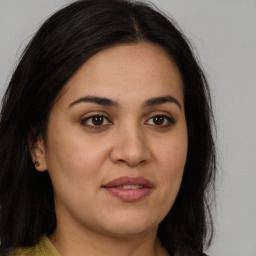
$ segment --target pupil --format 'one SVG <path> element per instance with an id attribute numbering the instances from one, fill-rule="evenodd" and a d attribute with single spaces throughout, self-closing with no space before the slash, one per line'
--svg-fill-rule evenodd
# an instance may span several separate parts
<path id="1" fill-rule="evenodd" d="M 103 117 L 99 116 L 95 117 L 93 117 L 92 122 L 95 126 L 98 126 L 103 124 Z"/>
<path id="2" fill-rule="evenodd" d="M 154 116 L 154 123 L 157 125 L 162 125 L 164 122 L 164 118 L 160 116 L 156 116 L 155 118 Z"/>

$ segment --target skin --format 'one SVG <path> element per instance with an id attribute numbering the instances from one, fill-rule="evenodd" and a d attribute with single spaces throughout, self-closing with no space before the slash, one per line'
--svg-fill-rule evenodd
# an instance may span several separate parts
<path id="1" fill-rule="evenodd" d="M 188 146 L 186 121 L 184 111 L 183 88 L 182 80 L 178 69 L 166 52 L 159 46 L 144 42 L 135 44 L 115 46 L 98 53 L 85 62 L 64 87 L 50 113 L 48 127 L 47 142 L 40 137 L 31 151 L 33 160 L 37 160 L 41 165 L 35 168 L 39 171 L 48 171 L 53 184 L 57 221 L 57 227 L 50 239 L 63 256 L 76 255 L 130 255 L 168 255 L 159 242 L 156 236 L 158 226 L 173 205 L 181 184 Z M 102 186 L 108 182 L 122 176 L 132 177 L 141 176 L 146 178 L 152 182 L 153 186 L 152 192 L 141 200 L 134 202 L 125 202 L 109 194 Z M 98 103 L 81 101 L 81 97 L 93 96 L 108 98 L 117 104 L 112 106 L 104 106 Z M 145 102 L 149 99 L 164 96 L 172 96 L 174 101 L 145 106 Z M 104 122 L 97 121 L 93 115 L 100 115 Z M 161 117 L 160 121 L 156 119 L 157 115 Z"/>

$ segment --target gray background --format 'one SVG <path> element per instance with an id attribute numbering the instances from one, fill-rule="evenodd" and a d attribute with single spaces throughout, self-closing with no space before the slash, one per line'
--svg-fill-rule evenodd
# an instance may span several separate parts
<path id="1" fill-rule="evenodd" d="M 212 91 L 218 130 L 218 161 L 219 169 L 216 208 L 214 212 L 216 227 L 216 235 L 212 246 L 208 253 L 212 256 L 256 256 L 256 205 L 255 201 L 256 191 L 255 181 L 256 177 L 256 134 L 256 122 L 255 118 L 256 108 L 255 98 L 256 90 L 256 13 L 256 0 L 217 0 L 213 1 L 207 0 L 154 0 L 152 1 L 170 16 L 174 18 L 191 41 L 200 60 L 208 76 Z M 22 50 L 39 26 L 49 15 L 62 6 L 72 2 L 67 0 L 0 0 L 0 97 L 1 97 Z"/>

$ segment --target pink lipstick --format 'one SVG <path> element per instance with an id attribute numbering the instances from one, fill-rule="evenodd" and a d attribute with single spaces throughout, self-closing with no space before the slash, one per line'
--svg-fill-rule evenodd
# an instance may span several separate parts
<path id="1" fill-rule="evenodd" d="M 132 177 L 124 176 L 113 180 L 102 186 L 107 192 L 123 201 L 130 202 L 135 202 L 140 200 L 144 198 L 151 193 L 153 189 L 153 185 L 149 180 L 145 178 L 140 176 L 136 177 Z"/>

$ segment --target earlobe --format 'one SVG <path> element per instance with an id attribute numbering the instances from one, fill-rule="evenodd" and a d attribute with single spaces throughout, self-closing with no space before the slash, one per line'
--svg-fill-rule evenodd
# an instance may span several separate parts
<path id="1" fill-rule="evenodd" d="M 44 141 L 42 137 L 40 137 L 34 142 L 30 142 L 30 152 L 32 159 L 32 161 L 34 165 L 36 170 L 42 172 L 46 171 L 47 169 L 47 165 L 46 161 L 45 150 Z"/>

